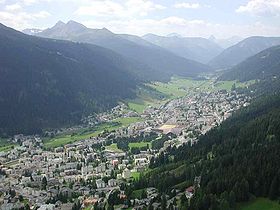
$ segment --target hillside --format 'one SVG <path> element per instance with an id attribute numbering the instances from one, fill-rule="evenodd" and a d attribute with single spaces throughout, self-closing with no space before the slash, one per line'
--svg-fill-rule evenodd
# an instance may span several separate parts
<path id="1" fill-rule="evenodd" d="M 249 58 L 237 65 L 232 68 L 228 71 L 223 74 L 219 79 L 222 80 L 234 80 L 245 81 L 259 79 L 264 79 L 277 76 L 278 78 L 280 75 L 280 46 L 276 46 L 265 50 Z"/>
<path id="2" fill-rule="evenodd" d="M 209 37 L 209 41 L 210 39 L 211 41 L 216 43 L 220 46 L 225 49 L 230 47 L 238 43 L 244 39 L 238 36 L 233 36 L 228 38 L 220 39 L 219 39 L 212 35 L 212 36 Z"/>
<path id="3" fill-rule="evenodd" d="M 148 34 L 142 37 L 142 38 L 150 42 L 174 53 L 185 58 L 197 61 L 203 63 L 207 63 L 216 56 L 220 53 L 221 53 L 223 49 L 217 44 L 208 39 L 197 37 L 187 37 L 171 36 L 165 37 L 152 34 Z"/>
<path id="4" fill-rule="evenodd" d="M 119 55 L 107 49 L 92 45 L 45 39 L 26 35 L 0 24 L 0 120 L 0 134 L 28 133 L 39 132 L 43 128 L 67 125 L 79 121 L 82 115 L 92 112 L 98 112 L 113 106 L 121 99 L 134 96 L 134 89 L 139 82 L 133 71 L 138 68 L 125 60 Z"/>
<path id="5" fill-rule="evenodd" d="M 128 36 L 115 34 L 105 28 L 101 29 L 90 29 L 79 23 L 70 20 L 68 23 L 58 22 L 55 26 L 37 34 L 39 36 L 49 38 L 69 40 L 79 42 L 90 43 L 110 49 L 120 54 L 132 62 L 142 65 L 142 70 L 139 74 L 143 78 L 147 78 L 151 80 L 169 80 L 172 75 L 189 76 L 195 76 L 199 73 L 211 70 L 208 66 L 176 55 L 162 48 L 147 42 L 139 37 L 133 36 Z"/>
<path id="6" fill-rule="evenodd" d="M 159 155 L 159 157 L 152 161 L 151 170 L 138 181 L 134 185 L 135 189 L 141 189 L 149 186 L 153 186 L 168 194 L 172 194 L 171 189 L 177 187 L 184 189 L 192 184 L 196 176 L 201 176 L 200 188 L 196 192 L 190 203 L 190 209 L 196 210 L 201 209 L 235 209 L 238 202 L 247 202 L 252 195 L 259 197 L 268 197 L 273 200 L 278 198 L 280 194 L 278 190 L 279 186 L 279 163 L 280 136 L 280 98 L 279 93 L 268 96 L 263 96 L 256 100 L 249 106 L 240 110 L 218 127 L 212 130 L 205 135 L 200 137 L 199 141 L 195 146 L 186 145 L 177 149 L 171 148 L 164 154 Z"/>
<path id="7" fill-rule="evenodd" d="M 226 49 L 220 54 L 209 62 L 209 65 L 217 69 L 222 69 L 229 68 L 260 52 L 268 48 L 275 46 L 280 45 L 280 37 L 260 37 L 254 36 L 256 37 L 250 37 L 244 40 L 233 46 Z"/>

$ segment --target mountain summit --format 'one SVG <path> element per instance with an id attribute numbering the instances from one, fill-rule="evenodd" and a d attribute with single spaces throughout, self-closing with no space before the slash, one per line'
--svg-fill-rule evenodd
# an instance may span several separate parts
<path id="1" fill-rule="evenodd" d="M 260 52 L 270 47 L 277 46 L 275 45 L 280 45 L 280 37 L 269 37 L 253 36 L 255 37 L 250 37 L 244 40 L 233 46 L 226 49 L 219 55 L 210 61 L 209 64 L 214 67 L 219 69 L 228 68 L 229 68 Z"/>
<path id="2" fill-rule="evenodd" d="M 168 50 L 148 42 L 140 37 L 129 35 L 123 35 L 115 34 L 105 28 L 101 29 L 91 29 L 86 27 L 79 23 L 70 20 L 68 23 L 57 28 L 56 26 L 37 34 L 37 36 L 56 39 L 70 40 L 76 42 L 93 44 L 112 50 L 128 59 L 132 62 L 142 65 L 142 71 L 137 73 L 144 79 L 153 80 L 169 80 L 172 75 L 189 76 L 195 76 L 199 73 L 212 70 L 207 65 L 191 60 L 171 52 Z"/>
<path id="3" fill-rule="evenodd" d="M 141 69 L 113 51 L 94 45 L 47 39 L 26 35 L 0 24 L 0 120 L 0 132 L 9 134 L 22 133 L 38 133 L 43 128 L 53 128 L 68 125 L 79 121 L 83 115 L 104 110 L 116 105 L 119 100 L 125 98 L 134 96 L 134 90 L 139 81 L 133 71 L 140 71 Z M 77 24 L 71 22 L 64 25 L 68 27 L 78 26 Z M 61 22 L 55 28 L 62 27 Z"/>

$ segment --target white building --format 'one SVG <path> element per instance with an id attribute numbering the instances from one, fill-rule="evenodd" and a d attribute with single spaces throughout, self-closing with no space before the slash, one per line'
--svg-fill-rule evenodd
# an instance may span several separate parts
<path id="1" fill-rule="evenodd" d="M 97 179 L 99 180 L 96 180 L 96 184 L 98 189 L 101 188 L 105 188 L 106 186 L 105 182 L 101 179 Z"/>
<path id="2" fill-rule="evenodd" d="M 126 168 L 126 170 L 125 168 L 122 174 L 122 177 L 125 179 L 127 179 L 131 177 L 131 171 L 130 170 Z"/>
<path id="3" fill-rule="evenodd" d="M 111 187 L 115 187 L 117 185 L 117 181 L 115 179 L 112 179 L 108 180 L 108 186 Z"/>

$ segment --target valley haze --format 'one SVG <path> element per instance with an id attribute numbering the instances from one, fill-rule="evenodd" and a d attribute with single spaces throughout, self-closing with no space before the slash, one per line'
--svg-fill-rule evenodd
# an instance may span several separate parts
<path id="1" fill-rule="evenodd" d="M 280 0 L 195 1 L 139 0 L 59 0 L 0 0 L 0 209 L 7 210 L 94 210 L 103 209 L 164 210 L 168 209 L 189 210 L 279 210 L 280 192 L 280 47 Z"/>

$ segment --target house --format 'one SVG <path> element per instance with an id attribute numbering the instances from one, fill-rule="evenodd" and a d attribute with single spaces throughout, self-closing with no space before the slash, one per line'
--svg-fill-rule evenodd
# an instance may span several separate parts
<path id="1" fill-rule="evenodd" d="M 28 177 L 22 176 L 21 183 L 24 185 L 28 184 L 31 180 L 30 177 Z"/>
<path id="2" fill-rule="evenodd" d="M 84 200 L 83 203 L 85 207 L 92 206 L 97 202 L 98 202 L 98 199 L 96 198 L 88 198 Z"/>
<path id="3" fill-rule="evenodd" d="M 111 187 L 115 187 L 117 185 L 117 181 L 115 179 L 112 179 L 108 180 L 108 186 Z"/>
<path id="4" fill-rule="evenodd" d="M 97 179 L 99 180 L 96 180 L 96 185 L 98 189 L 101 188 L 105 188 L 106 186 L 105 182 L 101 179 Z"/>
<path id="5" fill-rule="evenodd" d="M 55 205 L 53 204 L 44 204 L 46 205 L 42 205 L 37 209 L 40 210 L 54 210 L 55 209 Z"/>
<path id="6" fill-rule="evenodd" d="M 112 159 L 112 165 L 114 166 L 118 165 L 119 162 L 118 159 L 114 159 L 113 161 Z"/>
<path id="7" fill-rule="evenodd" d="M 63 210 L 72 210 L 73 206 L 73 203 L 64 203 L 63 205 L 62 203 L 60 209 Z"/>
<path id="8" fill-rule="evenodd" d="M 138 158 L 136 159 L 135 160 L 135 165 L 144 165 L 148 164 L 148 160 L 145 158 Z"/>
<path id="9" fill-rule="evenodd" d="M 195 190 L 194 186 L 192 186 L 188 187 L 185 191 L 185 194 L 187 198 L 187 199 L 191 199 L 193 196 L 195 192 Z"/>
<path id="10" fill-rule="evenodd" d="M 131 171 L 126 168 L 126 170 L 125 168 L 122 174 L 122 177 L 125 179 L 127 179 L 131 177 Z"/>

